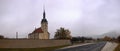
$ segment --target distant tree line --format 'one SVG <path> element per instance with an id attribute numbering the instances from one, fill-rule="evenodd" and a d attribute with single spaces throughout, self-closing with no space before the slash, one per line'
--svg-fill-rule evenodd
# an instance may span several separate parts
<path id="1" fill-rule="evenodd" d="M 103 38 L 97 38 L 97 41 L 106 41 L 115 42 L 119 42 L 120 44 L 120 36 L 116 37 L 118 38 L 106 36 Z"/>
<path id="2" fill-rule="evenodd" d="M 79 37 L 81 36 L 77 37 L 73 37 L 70 35 L 71 33 L 69 30 L 61 27 L 60 29 L 57 29 L 56 33 L 55 31 L 54 39 L 68 39 L 72 41 L 70 42 L 85 42 L 87 40 L 95 40 L 93 38 L 89 37 Z M 120 43 L 120 36 L 119 36 L 116 38 L 112 38 L 108 36 L 103 37 L 105 38 L 97 38 L 97 41 L 111 41 L 116 42 L 116 41 Z M 5 36 L 1 36 L 0 34 L 0 39 L 3 39 L 4 37 Z"/>
<path id="3" fill-rule="evenodd" d="M 79 42 L 77 41 L 81 42 L 85 42 L 85 40 L 93 40 L 93 38 L 89 37 L 72 37 L 71 41 L 74 42 Z"/>

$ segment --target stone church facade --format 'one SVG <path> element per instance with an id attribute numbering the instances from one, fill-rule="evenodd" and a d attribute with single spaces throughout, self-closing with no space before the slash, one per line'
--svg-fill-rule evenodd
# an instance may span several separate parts
<path id="1" fill-rule="evenodd" d="M 41 22 L 41 27 L 38 28 L 33 31 L 32 33 L 28 34 L 28 38 L 31 39 L 49 39 L 50 35 L 48 31 L 48 22 L 46 18 L 46 14 L 44 9 L 43 16 L 43 18 Z"/>

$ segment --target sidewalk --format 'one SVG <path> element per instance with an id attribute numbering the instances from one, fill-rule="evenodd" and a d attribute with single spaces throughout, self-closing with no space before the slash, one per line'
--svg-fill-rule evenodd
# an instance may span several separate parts
<path id="1" fill-rule="evenodd" d="M 100 51 L 113 51 L 118 44 L 117 43 L 107 42 L 103 49 Z"/>

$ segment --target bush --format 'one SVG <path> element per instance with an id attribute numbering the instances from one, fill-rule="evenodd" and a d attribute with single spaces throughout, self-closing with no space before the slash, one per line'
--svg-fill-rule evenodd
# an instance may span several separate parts
<path id="1" fill-rule="evenodd" d="M 118 41 L 120 44 L 120 37 L 119 35 L 117 39 Z"/>
<path id="2" fill-rule="evenodd" d="M 0 35 L 0 39 L 4 39 L 4 36 Z"/>

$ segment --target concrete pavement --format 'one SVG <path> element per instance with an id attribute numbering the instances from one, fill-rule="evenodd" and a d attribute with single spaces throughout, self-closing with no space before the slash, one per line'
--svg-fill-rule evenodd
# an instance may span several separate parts
<path id="1" fill-rule="evenodd" d="M 105 46 L 106 42 L 100 42 L 98 43 L 91 44 L 85 45 L 79 45 L 81 46 L 77 45 L 79 46 L 74 46 L 66 48 L 55 50 L 56 51 L 101 51 L 101 49 Z"/>
<path id="2" fill-rule="evenodd" d="M 115 47 L 119 44 L 112 42 L 107 42 L 105 46 L 101 51 L 114 51 Z"/>

